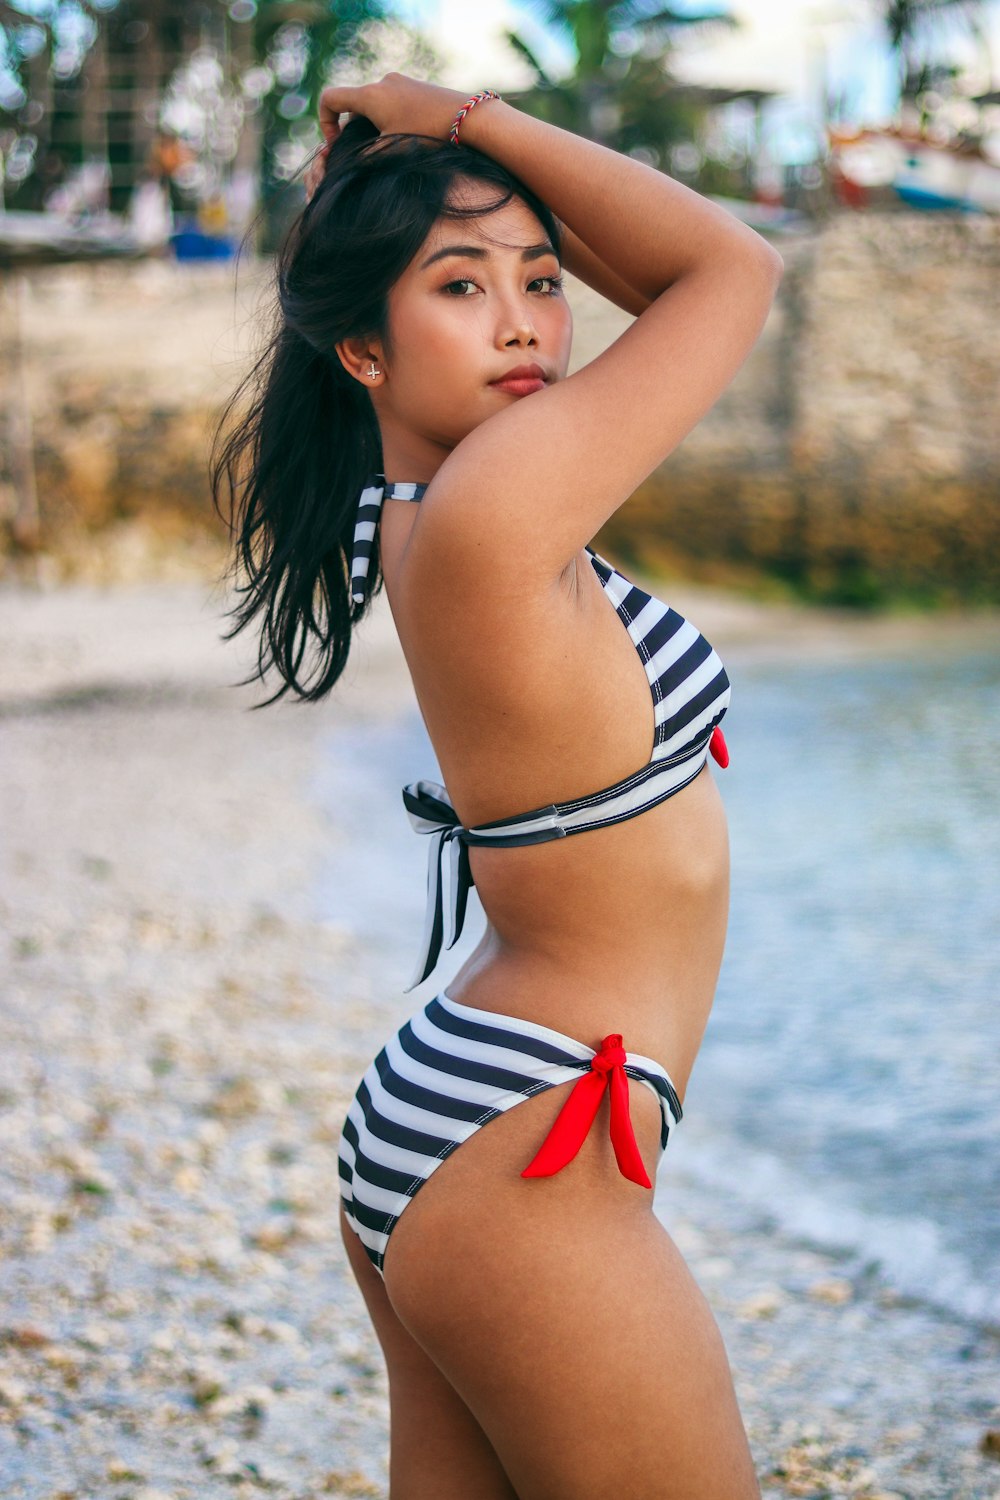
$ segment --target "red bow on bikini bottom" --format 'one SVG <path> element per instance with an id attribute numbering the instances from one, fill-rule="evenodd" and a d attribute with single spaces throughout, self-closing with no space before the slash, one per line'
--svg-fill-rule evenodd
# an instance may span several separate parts
<path id="1" fill-rule="evenodd" d="M 647 1189 L 652 1187 L 637 1146 L 630 1116 L 628 1082 L 624 1067 L 626 1055 L 620 1034 L 608 1034 L 591 1060 L 590 1068 L 573 1087 L 536 1156 L 520 1175 L 526 1178 L 554 1175 L 572 1160 L 578 1152 L 595 1118 L 606 1088 L 610 1085 L 610 1134 L 619 1168 L 623 1175 Z"/>

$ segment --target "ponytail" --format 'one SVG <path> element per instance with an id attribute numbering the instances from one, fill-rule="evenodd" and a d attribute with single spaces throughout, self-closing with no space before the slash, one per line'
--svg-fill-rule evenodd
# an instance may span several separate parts
<path id="1" fill-rule="evenodd" d="M 369 607 L 351 604 L 349 570 L 358 496 L 367 477 L 381 468 L 381 435 L 370 398 L 344 368 L 336 354 L 318 350 L 285 321 L 225 408 L 223 422 L 248 390 L 254 394 L 248 412 L 213 460 L 212 485 L 217 499 L 224 481 L 229 490 L 230 529 L 237 539 L 232 569 L 235 593 L 244 597 L 231 610 L 235 622 L 222 638 L 229 640 L 261 615 L 256 671 L 243 682 L 259 680 L 273 666 L 284 682 L 274 695 L 254 707 L 265 707 L 292 689 L 306 701 L 324 697 L 342 673 L 350 650 L 351 628 Z M 311 642 L 315 649 L 311 678 L 302 679 L 302 665 Z M 368 600 L 382 585 L 376 555 L 372 560 L 373 587 Z M 240 568 L 247 581 L 234 581 Z"/>

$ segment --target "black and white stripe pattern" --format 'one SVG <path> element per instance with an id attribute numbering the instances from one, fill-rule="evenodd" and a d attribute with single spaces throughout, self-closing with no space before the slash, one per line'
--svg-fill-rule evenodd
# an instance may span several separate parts
<path id="1" fill-rule="evenodd" d="M 591 562 L 643 661 L 654 701 L 655 743 L 650 763 L 703 754 L 714 727 L 719 723 L 729 705 L 731 688 L 723 663 L 704 636 L 676 610 L 636 586 L 589 546 Z"/>
<path id="2" fill-rule="evenodd" d="M 653 699 L 654 741 L 650 760 L 633 774 L 597 792 L 469 828 L 462 826 L 443 785 L 423 779 L 403 787 L 404 806 L 415 830 L 429 836 L 425 919 L 418 962 L 405 992 L 411 991 L 433 973 L 443 949 L 450 949 L 461 935 L 472 880 L 468 846 L 515 847 L 559 838 L 612 824 L 643 813 L 683 788 L 698 775 L 707 759 L 712 733 L 727 711 L 732 688 L 721 660 L 705 637 L 671 606 L 643 591 L 588 545 L 592 566 L 642 659 Z M 382 474 L 361 492 L 352 571 L 355 603 L 364 600 L 373 541 L 383 498 L 420 499 L 428 485 L 415 483 L 386 485 Z"/>
<path id="3" fill-rule="evenodd" d="M 429 835 L 425 920 L 417 965 L 405 992 L 410 992 L 435 970 L 443 949 L 450 949 L 462 934 L 472 876 L 467 846 L 515 847 L 563 837 L 604 826 L 641 814 L 681 789 L 699 773 L 707 757 L 712 732 L 727 710 L 732 690 L 723 663 L 705 638 L 679 612 L 637 587 L 588 546 L 593 566 L 643 660 L 654 703 L 654 748 L 650 761 L 636 772 L 598 792 L 469 828 L 462 826 L 443 785 L 422 779 L 403 788 L 404 806 L 415 831 Z"/>
<path id="4" fill-rule="evenodd" d="M 360 604 L 366 600 L 370 585 L 369 577 L 371 560 L 374 550 L 374 540 L 383 500 L 387 498 L 419 501 L 427 487 L 424 483 L 396 483 L 387 487 L 384 475 L 377 475 L 362 490 L 359 498 L 353 540 L 351 567 L 352 602 Z"/>
<path id="5" fill-rule="evenodd" d="M 347 1218 L 380 1274 L 390 1235 L 404 1208 L 443 1160 L 479 1128 L 540 1090 L 579 1079 L 597 1050 L 542 1024 L 460 1004 L 442 992 L 404 1023 L 373 1060 L 359 1084 L 345 1119 L 338 1151 L 340 1189 Z M 661 1107 L 660 1149 L 666 1148 L 670 1129 L 679 1123 L 683 1112 L 673 1081 L 659 1063 L 642 1055 L 626 1051 L 625 1073 L 654 1090 Z"/>

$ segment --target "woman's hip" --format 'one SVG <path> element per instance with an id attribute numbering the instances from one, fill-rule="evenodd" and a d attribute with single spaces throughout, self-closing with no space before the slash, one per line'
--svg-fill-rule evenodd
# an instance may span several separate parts
<path id="1" fill-rule="evenodd" d="M 670 1134 L 682 1116 L 681 1104 L 668 1072 L 658 1061 L 627 1050 L 627 1037 L 609 1032 L 595 1047 L 539 1023 L 465 1005 L 439 993 L 399 1027 L 367 1068 L 345 1118 L 339 1151 L 340 1189 L 348 1219 L 379 1272 L 402 1215 L 421 1194 L 423 1219 L 433 1207 L 447 1216 L 450 1203 L 465 1204 L 481 1219 L 545 1193 L 547 1204 L 577 1198 L 607 1200 L 608 1210 L 649 1206 L 655 1171 Z M 433 1176 L 434 1194 L 425 1192 Z"/>

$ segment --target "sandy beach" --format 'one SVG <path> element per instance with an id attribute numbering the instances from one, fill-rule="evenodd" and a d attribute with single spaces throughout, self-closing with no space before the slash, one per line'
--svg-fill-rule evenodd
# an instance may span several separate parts
<path id="1" fill-rule="evenodd" d="M 393 725 L 415 706 L 384 595 L 359 634 L 346 675 L 327 702 L 247 711 L 263 691 L 234 685 L 249 670 L 253 642 L 222 643 L 224 597 L 203 579 L 0 589 L 0 888 L 5 976 L 0 1021 L 0 1489 L 12 1500 L 179 1500 L 183 1497 L 386 1497 L 388 1401 L 384 1364 L 338 1238 L 336 1153 L 341 1121 L 358 1078 L 389 1032 L 413 1007 L 390 960 L 345 923 L 315 919 L 313 893 L 320 864 L 349 876 L 354 849 L 335 815 L 318 813 L 311 791 L 327 747 L 363 724 Z M 726 1192 L 686 1176 L 665 1154 L 657 1205 L 714 1309 L 726 1342 L 764 1496 L 896 1500 L 1000 1500 L 1000 1335 L 903 1295 L 863 1259 L 788 1237 Z M 873 619 L 755 601 L 687 584 L 671 594 L 736 666 L 767 656 L 894 653 L 953 639 L 1000 644 L 1000 613 Z"/>

